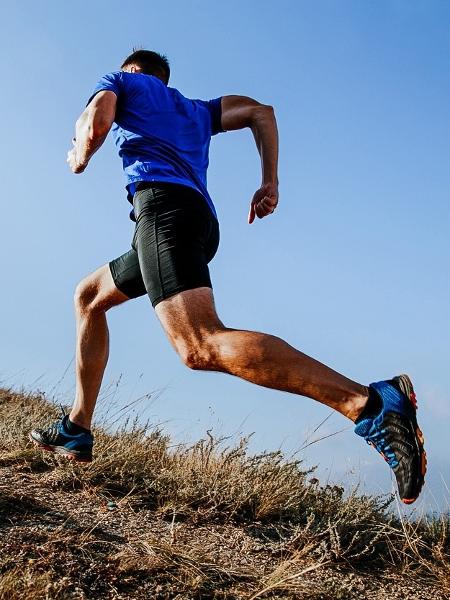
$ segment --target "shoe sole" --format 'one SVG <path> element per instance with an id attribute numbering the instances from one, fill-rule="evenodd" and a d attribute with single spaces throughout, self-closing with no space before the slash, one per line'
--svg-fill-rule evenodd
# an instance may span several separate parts
<path id="1" fill-rule="evenodd" d="M 63 447 L 59 446 L 54 446 L 42 443 L 38 441 L 29 434 L 29 438 L 33 443 L 37 447 L 42 450 L 48 451 L 63 456 L 69 460 L 76 462 L 88 463 L 92 462 L 92 455 L 83 455 L 72 452 Z"/>
<path id="2" fill-rule="evenodd" d="M 424 482 L 425 475 L 427 470 L 427 458 L 424 446 L 424 436 L 418 425 L 416 419 L 416 427 L 415 432 L 416 440 L 420 455 L 420 473 L 421 477 L 416 497 L 410 498 L 400 498 L 406 504 L 412 504 L 417 499 L 421 492 Z M 408 375 L 404 374 L 394 378 L 398 384 L 401 391 L 410 401 L 414 410 L 414 414 L 415 416 L 418 408 L 416 395 L 411 381 Z"/>

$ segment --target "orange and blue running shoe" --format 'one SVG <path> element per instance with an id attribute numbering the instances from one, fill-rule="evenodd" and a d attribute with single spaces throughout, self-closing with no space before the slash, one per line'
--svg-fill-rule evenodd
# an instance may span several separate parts
<path id="1" fill-rule="evenodd" d="M 369 391 L 374 390 L 379 398 L 381 406 L 380 412 L 374 415 L 363 414 L 355 423 L 355 433 L 361 436 L 381 454 L 393 471 L 395 475 L 401 500 L 407 504 L 413 503 L 418 497 L 422 488 L 426 471 L 426 454 L 424 448 L 424 437 L 417 423 L 416 413 L 417 409 L 417 402 L 412 383 L 407 375 L 399 375 L 390 380 L 377 382 L 370 384 Z"/>
<path id="2" fill-rule="evenodd" d="M 60 454 L 72 460 L 80 462 L 92 462 L 93 435 L 88 431 L 72 435 L 66 430 L 66 424 L 68 417 L 63 411 L 62 418 L 44 429 L 33 429 L 29 435 L 31 441 L 41 449 Z"/>

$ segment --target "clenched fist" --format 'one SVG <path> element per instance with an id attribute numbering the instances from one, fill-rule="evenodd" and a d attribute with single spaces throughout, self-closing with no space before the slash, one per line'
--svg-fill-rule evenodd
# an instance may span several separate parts
<path id="1" fill-rule="evenodd" d="M 248 222 L 249 224 L 253 223 L 256 215 L 260 219 L 273 213 L 278 203 L 278 183 L 265 183 L 256 191 L 251 202 L 248 218 Z"/>
<path id="2" fill-rule="evenodd" d="M 80 163 L 77 157 L 76 149 L 75 144 L 75 139 L 73 139 L 72 142 L 74 146 L 67 154 L 67 162 L 70 168 L 73 173 L 78 174 L 82 173 L 85 169 L 87 165 Z"/>

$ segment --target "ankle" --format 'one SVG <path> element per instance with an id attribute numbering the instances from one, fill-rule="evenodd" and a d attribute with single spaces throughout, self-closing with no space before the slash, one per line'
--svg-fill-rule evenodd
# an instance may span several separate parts
<path id="1" fill-rule="evenodd" d="M 361 386 L 362 389 L 360 394 L 355 394 L 350 397 L 347 401 L 345 410 L 344 415 L 354 422 L 359 418 L 364 411 L 367 405 L 369 398 L 369 388 L 365 386 Z"/>
<path id="2" fill-rule="evenodd" d="M 366 403 L 364 407 L 358 416 L 357 421 L 367 418 L 373 418 L 380 413 L 383 407 L 383 403 L 382 399 L 375 389 L 369 386 L 368 391 L 368 398 Z"/>
<path id="3" fill-rule="evenodd" d="M 91 428 L 91 423 L 85 419 L 82 419 L 71 414 L 67 418 L 66 424 L 66 428 L 68 432 L 73 434 L 89 432 L 90 434 Z"/>

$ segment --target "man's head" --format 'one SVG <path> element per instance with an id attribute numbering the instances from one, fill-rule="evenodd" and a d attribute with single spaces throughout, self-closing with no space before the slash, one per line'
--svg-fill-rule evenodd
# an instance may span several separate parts
<path id="1" fill-rule="evenodd" d="M 149 50 L 136 50 L 129 56 L 125 60 L 121 66 L 121 69 L 128 72 L 138 72 L 150 75 L 154 75 L 163 81 L 167 86 L 170 75 L 170 68 L 168 60 L 165 56 Z"/>

